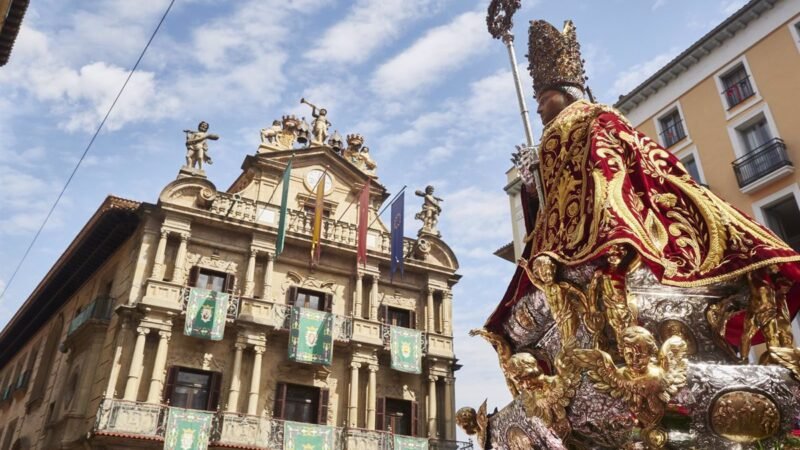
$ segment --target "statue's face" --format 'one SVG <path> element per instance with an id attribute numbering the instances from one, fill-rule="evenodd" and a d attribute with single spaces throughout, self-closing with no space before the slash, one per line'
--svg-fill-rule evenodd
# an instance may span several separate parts
<path id="1" fill-rule="evenodd" d="M 646 342 L 641 341 L 624 345 L 623 350 L 623 357 L 627 367 L 635 373 L 640 375 L 645 373 L 651 358 L 650 351 L 650 347 Z"/>
<path id="2" fill-rule="evenodd" d="M 539 257 L 534 262 L 535 270 L 541 281 L 546 284 L 550 284 L 554 281 L 555 273 L 555 266 L 550 258 L 546 257 Z"/>
<path id="3" fill-rule="evenodd" d="M 433 194 L 434 190 L 433 186 L 427 186 L 426 191 L 427 194 Z"/>
<path id="4" fill-rule="evenodd" d="M 208 130 L 209 126 L 206 122 L 201 122 L 198 126 L 198 130 L 202 132 L 204 132 Z"/>
<path id="5" fill-rule="evenodd" d="M 538 103 L 537 112 L 539 115 L 543 124 L 546 125 L 551 121 L 565 108 L 572 102 L 568 96 L 562 92 L 554 89 L 550 89 L 542 92 L 536 97 Z"/>
<path id="6" fill-rule="evenodd" d="M 321 109 L 320 110 L 320 114 L 325 115 L 327 114 L 327 110 L 323 108 Z"/>

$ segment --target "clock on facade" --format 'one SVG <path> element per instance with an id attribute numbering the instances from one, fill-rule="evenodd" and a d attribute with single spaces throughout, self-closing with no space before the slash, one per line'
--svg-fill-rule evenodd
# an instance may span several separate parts
<path id="1" fill-rule="evenodd" d="M 333 180 L 331 175 L 319 169 L 314 169 L 309 171 L 306 175 L 304 181 L 306 187 L 309 191 L 314 192 L 321 177 L 325 173 L 324 188 L 324 194 L 327 195 L 331 193 L 333 189 Z"/>

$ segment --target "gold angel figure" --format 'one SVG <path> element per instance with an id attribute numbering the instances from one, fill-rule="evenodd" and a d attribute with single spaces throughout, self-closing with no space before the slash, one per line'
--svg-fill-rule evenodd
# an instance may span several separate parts
<path id="1" fill-rule="evenodd" d="M 607 268 L 596 270 L 590 285 L 590 296 L 598 295 L 603 305 L 608 323 L 612 329 L 619 348 L 619 344 L 623 330 L 636 323 L 638 314 L 636 306 L 628 300 L 625 282 L 624 268 L 621 264 L 628 250 L 622 244 L 610 247 L 606 255 Z M 592 297 L 591 302 L 597 302 Z"/>
<path id="2" fill-rule="evenodd" d="M 623 399 L 642 426 L 645 440 L 652 448 L 662 448 L 666 442 L 666 433 L 657 426 L 664 414 L 668 401 L 686 383 L 687 363 L 687 346 L 685 341 L 676 335 L 666 340 L 659 350 L 651 333 L 643 327 L 631 326 L 622 331 L 620 347 L 626 367 L 617 368 L 609 354 L 597 349 L 575 349 L 574 353 L 577 364 L 588 369 L 588 375 L 597 390 L 608 394 L 615 398 Z"/>
<path id="3" fill-rule="evenodd" d="M 565 344 L 556 361 L 556 374 L 551 376 L 543 374 L 535 357 L 528 353 L 517 353 L 512 356 L 509 364 L 512 378 L 519 388 L 522 402 L 528 416 L 541 418 L 543 423 L 563 439 L 569 435 L 571 429 L 566 410 L 576 392 L 576 386 L 580 378 L 580 373 L 574 367 L 572 352 L 576 345 L 576 340 L 572 339 Z"/>
<path id="4" fill-rule="evenodd" d="M 505 337 L 499 334 L 491 332 L 485 329 L 474 329 L 469 332 L 469 336 L 480 336 L 495 347 L 498 357 L 500 366 L 506 379 L 506 383 L 512 396 L 515 397 L 520 393 L 517 386 L 510 376 L 511 373 L 509 364 L 513 353 L 512 349 Z"/>
<path id="5" fill-rule="evenodd" d="M 522 258 L 518 263 L 524 269 L 532 284 L 544 293 L 549 308 L 560 334 L 562 341 L 566 341 L 576 336 L 579 317 L 578 313 L 587 303 L 587 298 L 583 292 L 567 282 L 556 282 L 556 265 L 550 257 L 545 255 L 541 255 L 532 260 L 531 264 Z"/>
<path id="6" fill-rule="evenodd" d="M 468 436 L 476 435 L 480 450 L 485 448 L 488 427 L 487 400 L 484 400 L 476 412 L 475 408 L 467 407 L 461 407 L 456 413 L 456 422 L 464 431 Z"/>

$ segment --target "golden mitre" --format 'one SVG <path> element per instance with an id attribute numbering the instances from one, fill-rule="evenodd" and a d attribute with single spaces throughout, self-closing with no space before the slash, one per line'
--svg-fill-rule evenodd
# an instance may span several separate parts
<path id="1" fill-rule="evenodd" d="M 548 89 L 569 86 L 573 86 L 585 91 L 585 73 L 578 43 L 574 24 L 570 20 L 565 21 L 563 31 L 559 32 L 554 26 L 543 20 L 535 20 L 530 22 L 528 55 L 529 63 L 528 67 L 533 81 L 534 96 Z"/>

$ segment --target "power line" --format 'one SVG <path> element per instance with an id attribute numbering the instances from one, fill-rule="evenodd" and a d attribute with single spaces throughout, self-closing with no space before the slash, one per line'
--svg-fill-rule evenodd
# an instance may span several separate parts
<path id="1" fill-rule="evenodd" d="M 175 1 L 171 0 L 161 18 L 127 77 L 109 108 L 86 147 L 81 156 L 49 211 L 41 225 L 38 229 L 11 276 L 0 294 L 0 299 L 2 299 L 37 240 L 75 175 L 110 115 L 144 56 L 170 11 Z"/>

